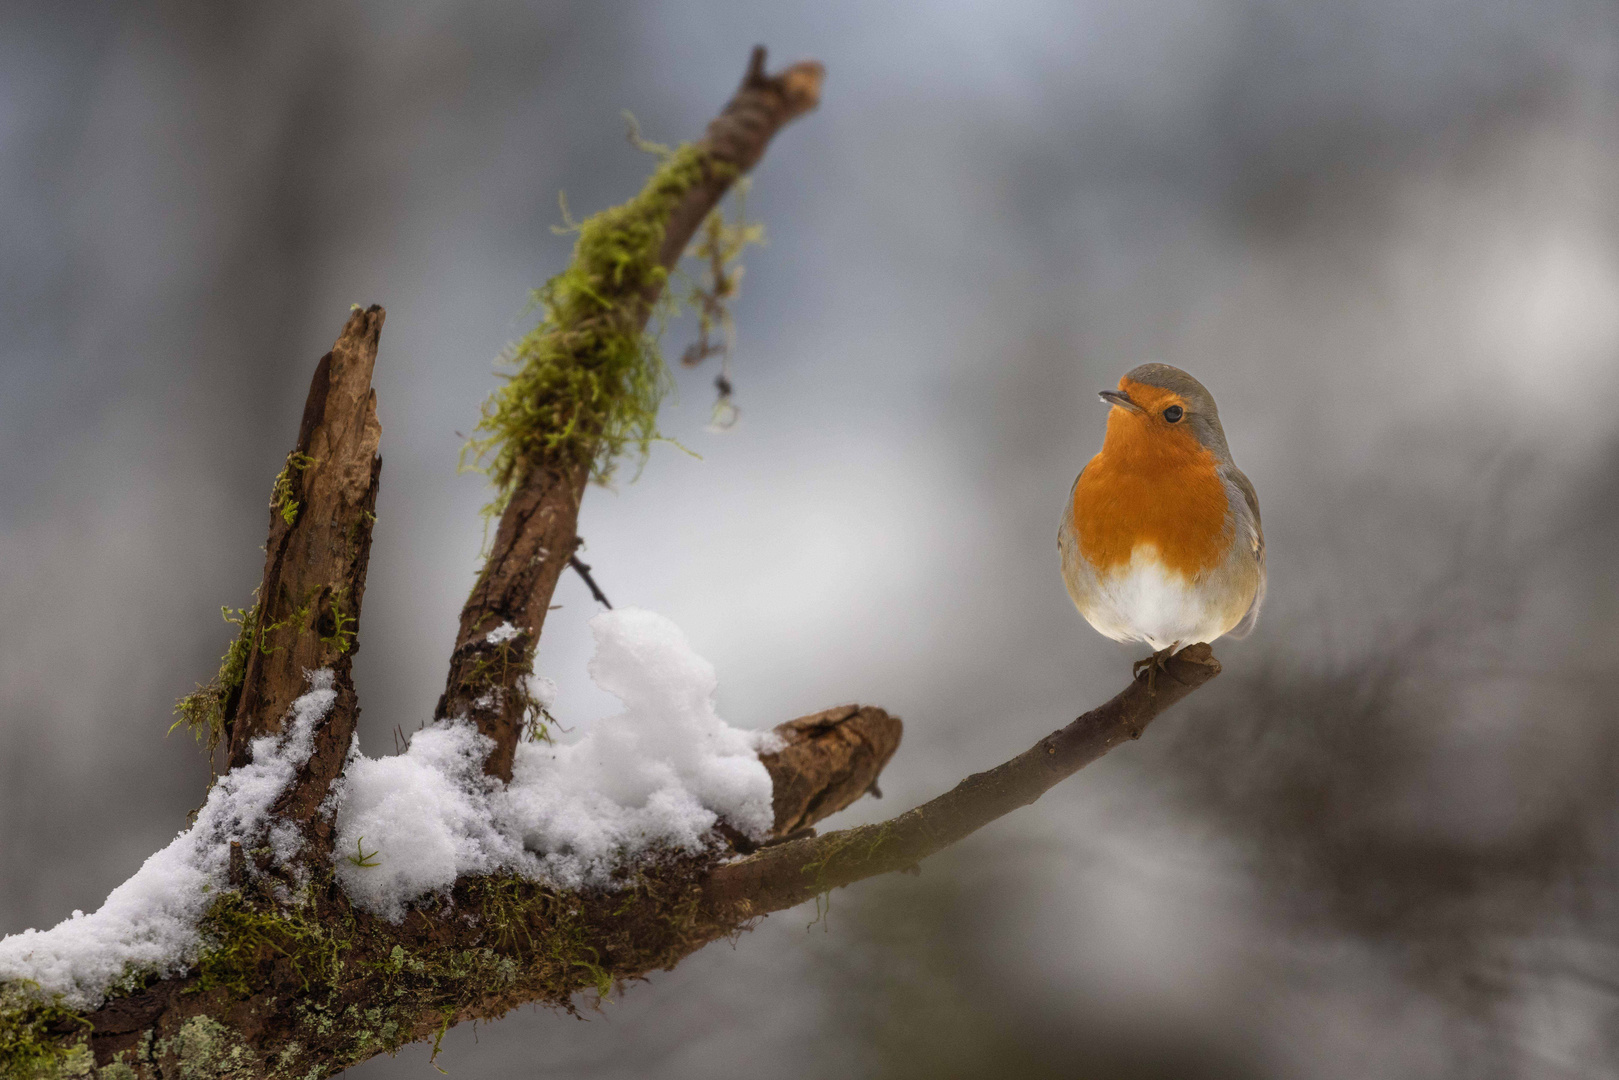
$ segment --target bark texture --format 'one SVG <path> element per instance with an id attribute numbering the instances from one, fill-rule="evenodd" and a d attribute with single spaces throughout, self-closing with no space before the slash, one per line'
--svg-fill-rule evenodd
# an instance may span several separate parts
<path id="1" fill-rule="evenodd" d="M 747 929 L 759 918 L 868 877 L 905 868 L 1025 804 L 1105 752 L 1138 736 L 1152 719 L 1219 673 L 1207 645 L 1198 645 L 1172 660 L 1152 691 L 1143 675 L 1114 698 L 995 769 L 969 777 L 948 793 L 887 822 L 769 846 L 741 859 L 674 857 L 641 869 L 622 891 L 567 895 L 512 877 L 462 879 L 442 910 L 413 909 L 398 926 L 355 909 L 330 881 L 319 887 L 315 910 L 300 923 L 257 924 L 257 935 L 223 970 L 164 981 L 117 999 L 87 1017 L 86 1047 L 100 1075 L 109 1079 L 322 1077 L 410 1042 L 434 1038 L 456 1022 L 495 1018 L 527 1002 L 569 1009 L 580 992 L 600 993 L 674 965 L 700 947 Z M 834 804 L 847 799 L 857 777 L 875 776 L 898 738 L 898 721 L 875 709 L 845 706 L 783 724 L 776 730 L 794 741 L 769 767 L 781 786 L 796 793 L 777 820 L 778 833 Z M 85 1037 L 80 1022 L 62 1022 L 53 1033 L 65 1041 Z"/>
<path id="2" fill-rule="evenodd" d="M 878 776 L 899 746 L 902 733 L 901 721 L 879 708 L 848 704 L 788 722 L 773 729 L 787 744 L 782 750 L 760 756 L 773 780 L 774 835 L 786 838 L 853 803 L 869 791 L 880 795 L 876 788 Z"/>
<path id="3" fill-rule="evenodd" d="M 292 702 L 305 691 L 305 672 L 333 668 L 338 698 L 327 721 L 319 728 L 311 762 L 277 804 L 277 814 L 305 826 L 318 851 L 329 850 L 328 829 L 315 812 L 343 766 L 359 711 L 351 675 L 372 535 L 381 464 L 379 452 L 381 430 L 371 381 L 386 312 L 374 306 L 352 312 L 331 351 L 319 360 L 306 401 L 298 439 L 273 492 L 265 569 L 249 640 L 250 651 L 240 694 L 229 722 L 229 755 L 232 768 L 249 762 L 252 739 L 279 732 Z"/>
<path id="4" fill-rule="evenodd" d="M 723 856 L 715 854 L 663 859 L 641 870 L 623 891 L 567 895 L 515 877 L 466 878 L 456 884 L 444 911 L 415 908 L 398 926 L 355 908 L 328 879 L 316 887 L 314 910 L 297 922 L 255 923 L 254 937 L 222 972 L 203 972 L 161 982 L 112 1001 L 89 1016 L 88 1048 L 96 1066 L 126 1080 L 116 1069 L 127 1064 L 135 1077 L 322 1077 L 410 1042 L 431 1039 L 456 1022 L 494 1018 L 530 1002 L 571 1010 L 579 992 L 607 993 L 612 987 L 672 967 L 694 950 L 746 928 L 754 913 L 733 910 L 713 919 L 704 903 L 704 877 Z M 778 726 L 805 772 L 798 774 L 777 755 L 768 767 L 797 795 L 788 805 L 800 808 L 776 827 L 819 818 L 858 798 L 898 746 L 900 722 L 878 709 L 846 705 Z M 60 1036 L 78 1036 L 78 1025 L 63 1025 Z"/>

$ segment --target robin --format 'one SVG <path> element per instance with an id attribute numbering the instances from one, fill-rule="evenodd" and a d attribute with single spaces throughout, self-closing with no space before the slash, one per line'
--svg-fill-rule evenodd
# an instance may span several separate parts
<path id="1" fill-rule="evenodd" d="M 1145 364 L 1125 373 L 1116 390 L 1101 390 L 1099 397 L 1111 406 L 1102 450 L 1079 472 L 1061 516 L 1058 543 L 1064 580 L 1077 609 L 1096 630 L 1113 640 L 1147 642 L 1155 653 L 1134 665 L 1136 675 L 1146 666 L 1149 679 L 1181 647 L 1226 636 L 1244 637 L 1254 626 L 1266 591 L 1265 550 L 1256 490 L 1232 460 L 1211 393 L 1188 373 L 1166 364 Z"/>

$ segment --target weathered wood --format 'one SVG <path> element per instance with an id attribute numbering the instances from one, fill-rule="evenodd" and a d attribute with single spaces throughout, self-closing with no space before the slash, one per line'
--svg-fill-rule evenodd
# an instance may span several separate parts
<path id="1" fill-rule="evenodd" d="M 374 306 L 352 312 L 332 349 L 318 363 L 306 402 L 298 439 L 273 495 L 264 576 L 258 591 L 257 612 L 249 628 L 251 650 L 240 694 L 229 718 L 229 754 L 232 767 L 249 762 L 252 739 L 281 731 L 291 703 L 307 690 L 306 672 L 332 668 L 339 700 L 316 732 L 314 752 L 307 767 L 277 805 L 277 814 L 309 827 L 318 846 L 325 838 L 325 827 L 315 812 L 343 766 L 358 713 L 351 671 L 370 549 L 380 471 L 380 428 L 371 381 L 386 312 Z"/>
<path id="2" fill-rule="evenodd" d="M 782 750 L 760 756 L 773 781 L 774 836 L 789 836 L 852 804 L 868 791 L 873 792 L 879 775 L 898 748 L 904 727 L 899 719 L 876 707 L 845 705 L 791 721 L 773 729 L 787 744 Z"/>
<path id="3" fill-rule="evenodd" d="M 529 460 L 503 512 L 485 566 L 464 607 L 444 693 L 435 712 L 438 718 L 467 717 L 495 744 L 485 763 L 486 773 L 508 781 L 525 721 L 526 700 L 519 687 L 527 672 L 557 582 L 579 544 L 576 532 L 580 503 L 591 474 L 589 460 L 539 457 Z M 799 63 L 772 77 L 764 72 L 764 48 L 757 48 L 739 89 L 699 142 L 701 179 L 688 189 L 669 214 L 657 260 L 667 270 L 677 263 L 700 225 L 735 181 L 758 162 L 772 137 L 785 123 L 817 106 L 824 69 L 816 62 Z M 636 326 L 644 326 L 663 285 L 658 284 L 612 301 L 635 308 Z M 495 647 L 486 641 L 488 633 L 507 621 L 521 634 Z"/>
<path id="4" fill-rule="evenodd" d="M 808 838 L 811 825 L 870 791 L 900 742 L 901 721 L 872 706 L 842 706 L 779 726 L 785 747 L 761 758 L 773 781 L 776 842 L 726 863 L 719 843 L 701 853 L 675 852 L 628 868 L 622 889 L 563 893 L 514 877 L 467 877 L 394 923 L 354 909 L 323 861 L 330 847 L 318 808 L 343 765 L 357 714 L 350 675 L 380 468 L 375 393 L 369 388 L 384 314 L 376 307 L 354 314 L 314 376 L 295 451 L 277 495 L 246 677 L 228 710 L 230 760 L 244 763 L 253 737 L 278 733 L 310 670 L 333 668 L 339 701 L 318 730 L 314 755 L 274 810 L 303 825 L 312 847 L 302 875 L 266 874 L 238 844 L 231 851 L 228 885 L 203 918 L 204 947 L 196 968 L 184 975 L 126 987 L 87 1017 L 46 1013 L 27 1037 L 50 1039 L 65 1051 L 48 1077 L 197 1078 L 323 1077 L 468 1019 L 490 1019 L 530 1001 L 571 1008 L 573 994 L 640 978 L 773 912 L 866 877 L 904 868 L 1024 804 L 1125 740 L 1220 671 L 1208 645 L 1195 645 L 1169 661 L 1151 688 L 1146 677 L 1019 756 L 888 822 Z M 571 464 L 531 460 L 498 528 L 494 550 L 464 613 L 442 715 L 457 715 L 523 675 L 557 578 L 573 554 L 578 503 L 591 469 L 575 458 Z M 661 257 L 671 264 L 731 179 L 756 161 L 775 128 L 816 102 L 820 65 L 806 64 L 766 77 L 760 51 L 736 97 L 706 135 L 709 170 L 672 215 Z M 475 717 L 499 745 L 485 771 L 508 776 L 522 716 L 497 707 Z M 488 648 L 487 633 L 506 619 L 521 631 L 499 651 Z M 4 1019 L 22 1032 L 30 1022 L 26 1005 Z"/>

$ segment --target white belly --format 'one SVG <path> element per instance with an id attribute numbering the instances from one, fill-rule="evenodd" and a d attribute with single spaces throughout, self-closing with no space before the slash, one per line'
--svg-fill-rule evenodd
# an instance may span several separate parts
<path id="1" fill-rule="evenodd" d="M 1156 549 L 1148 544 L 1135 548 L 1130 563 L 1094 579 L 1079 610 L 1097 631 L 1117 641 L 1146 641 L 1154 650 L 1212 640 L 1230 628 L 1221 610 L 1206 602 L 1207 594 L 1180 573 L 1166 569 L 1158 559 Z"/>

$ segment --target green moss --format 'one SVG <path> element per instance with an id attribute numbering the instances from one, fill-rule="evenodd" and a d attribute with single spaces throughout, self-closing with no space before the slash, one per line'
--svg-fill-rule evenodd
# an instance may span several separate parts
<path id="1" fill-rule="evenodd" d="M 199 742 L 205 743 L 210 759 L 227 733 L 227 718 L 244 681 L 249 658 L 256 643 L 262 644 L 262 635 L 258 626 L 259 607 L 256 603 L 246 608 L 233 609 L 227 606 L 221 608 L 225 621 L 239 627 L 238 635 L 222 656 L 219 670 L 210 682 L 178 700 L 174 710 L 179 718 L 170 726 L 169 733 L 185 724 Z"/>
<path id="2" fill-rule="evenodd" d="M 347 595 L 347 586 L 340 586 L 332 590 L 330 598 L 330 606 L 332 622 L 332 632 L 319 638 L 321 642 L 341 654 L 347 652 L 352 646 L 355 636 L 356 619 L 346 611 L 344 606 Z"/>
<path id="3" fill-rule="evenodd" d="M 436 1045 L 457 1018 L 492 1016 L 528 1000 L 572 1010 L 571 996 L 583 989 L 606 997 L 618 976 L 668 964 L 669 952 L 640 953 L 623 930 L 602 937 L 602 918 L 626 915 L 638 897 L 658 910 L 661 922 L 676 918 L 659 894 L 695 895 L 689 876 L 663 882 L 642 873 L 617 897 L 562 893 L 512 875 L 464 880 L 444 899 L 458 911 L 453 937 L 401 935 L 399 926 L 351 911 L 326 877 L 312 883 L 292 906 L 273 903 L 254 886 L 219 896 L 201 922 L 203 952 L 188 994 L 204 995 L 180 1030 L 163 1039 L 151 1034 L 125 1060 L 173 1062 L 173 1076 L 260 1075 L 281 1080 L 326 1074 L 425 1037 Z M 92 1074 L 84 1018 L 26 987 L 7 985 L 0 993 L 0 1077 L 11 1080 L 60 1080 Z M 241 1016 L 239 1005 L 269 987 L 291 998 L 291 1028 L 273 1049 L 249 1045 L 226 1018 Z M 127 1065 L 101 1066 L 98 1078 L 131 1080 Z M 672 927 L 672 941 L 690 940 L 691 927 Z M 679 919 L 696 918 L 682 906 Z"/>
<path id="4" fill-rule="evenodd" d="M 198 925 L 204 946 L 198 965 L 199 978 L 190 991 L 197 994 L 222 986 L 243 997 L 251 994 L 278 959 L 286 959 L 307 989 L 318 984 L 334 988 L 344 969 L 344 954 L 353 946 L 346 926 L 316 915 L 307 901 L 284 911 L 257 905 L 235 891 L 220 895 Z"/>
<path id="5" fill-rule="evenodd" d="M 331 631 L 319 637 L 322 643 L 342 654 L 354 647 L 356 619 L 347 606 L 348 590 L 344 585 L 330 590 L 329 617 L 316 613 L 323 587 L 311 588 L 303 603 L 288 618 L 261 626 L 262 606 L 258 602 L 245 608 L 221 607 L 224 619 L 240 630 L 222 657 L 220 667 L 213 679 L 177 701 L 174 710 L 177 718 L 168 729 L 170 733 L 185 725 L 212 757 L 220 743 L 227 740 L 229 719 L 245 679 L 249 660 L 255 648 L 267 656 L 285 647 L 271 643 L 272 635 L 290 625 L 296 635 L 313 626 Z"/>
<path id="6" fill-rule="evenodd" d="M 380 852 L 374 851 L 368 853 L 363 850 L 363 835 L 356 839 L 356 853 L 345 857 L 350 864 L 359 868 L 373 868 L 381 865 L 380 862 L 374 861 L 374 857 Z"/>
<path id="7" fill-rule="evenodd" d="M 315 458 L 295 450 L 290 452 L 283 467 L 273 482 L 270 506 L 282 519 L 285 524 L 290 526 L 296 523 L 301 506 L 294 496 L 294 479 L 316 462 Z"/>
<path id="8" fill-rule="evenodd" d="M 819 851 L 818 857 L 803 865 L 802 872 L 814 879 L 816 915 L 810 926 L 823 922 L 830 913 L 832 887 L 827 878 L 828 867 L 846 851 L 859 848 L 861 861 L 869 861 L 891 838 L 894 822 L 889 821 L 878 824 L 858 827 L 823 837 L 818 843 Z"/>
<path id="9" fill-rule="evenodd" d="M 97 1080 L 137 1080 L 138 1075 L 133 1067 L 124 1060 L 115 1060 L 98 1068 L 95 1073 Z"/>
<path id="10" fill-rule="evenodd" d="M 89 1024 L 83 1015 L 63 1005 L 59 995 L 47 999 L 35 982 L 23 980 L 0 985 L 0 1076 L 12 1080 L 43 1080 L 48 1077 L 70 1076 L 87 1064 L 82 1038 L 72 1039 L 75 1030 L 88 1030 Z"/>
<path id="11" fill-rule="evenodd" d="M 502 952 L 523 953 L 550 965 L 561 983 L 576 984 L 581 973 L 602 998 L 610 992 L 614 979 L 602 965 L 600 953 L 588 940 L 580 906 L 576 897 L 555 893 L 513 876 L 479 879 L 476 889 L 486 935 Z M 530 928 L 539 919 L 546 927 L 543 936 L 536 940 Z"/>
<path id="12" fill-rule="evenodd" d="M 697 146 L 685 145 L 673 150 L 657 148 L 662 160 L 638 196 L 581 222 L 570 266 L 535 292 L 533 300 L 544 314 L 538 326 L 516 344 L 507 358 L 515 369 L 483 405 L 482 418 L 463 452 L 463 461 L 489 472 L 498 494 L 486 512 L 498 515 L 530 465 L 543 458 L 566 465 L 589 465 L 594 479 L 606 483 L 625 450 L 636 449 L 643 458 L 657 434 L 656 414 L 671 381 L 656 345 L 656 335 L 646 332 L 649 297 L 661 291 L 668 274 L 657 260 L 670 214 L 688 191 L 705 180 L 715 166 Z"/>
<path id="13" fill-rule="evenodd" d="M 534 642 L 531 635 L 524 633 L 496 644 L 484 642 L 467 671 L 464 683 L 476 694 L 514 694 L 523 717 L 522 734 L 525 740 L 551 742 L 550 726 L 558 723 L 548 709 L 529 695 L 527 676 L 532 675 Z"/>
<path id="14" fill-rule="evenodd" d="M 434 1036 L 433 1045 L 429 1060 L 429 1064 L 434 1066 L 441 1074 L 447 1074 L 447 1071 L 440 1067 L 436 1066 L 436 1059 L 440 1051 L 443 1037 L 447 1033 L 455 1018 L 455 1009 L 444 1009 L 441 1022 Z"/>

